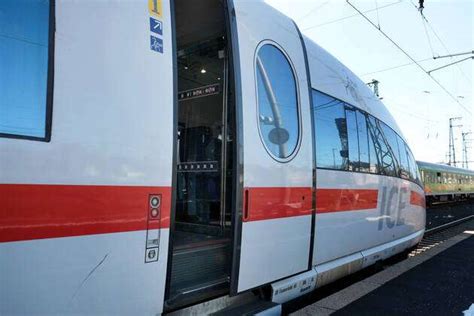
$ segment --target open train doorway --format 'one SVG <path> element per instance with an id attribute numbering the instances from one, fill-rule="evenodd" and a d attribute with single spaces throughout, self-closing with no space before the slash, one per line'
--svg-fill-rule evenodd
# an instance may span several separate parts
<path id="1" fill-rule="evenodd" d="M 168 279 L 167 298 L 167 306 L 172 309 L 197 302 L 211 297 L 226 294 L 229 290 L 232 245 L 231 210 L 233 176 L 234 130 L 234 110 L 229 101 L 231 96 L 229 92 L 229 53 L 226 26 L 225 1 L 207 0 L 196 1 L 176 0 L 175 8 L 178 84 L 177 125 L 176 199 L 171 234 L 172 255 Z"/>

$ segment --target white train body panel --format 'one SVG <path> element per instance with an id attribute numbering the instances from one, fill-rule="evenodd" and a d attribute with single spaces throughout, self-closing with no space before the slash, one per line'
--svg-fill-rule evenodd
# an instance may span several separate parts
<path id="1" fill-rule="evenodd" d="M 310 104 L 303 51 L 295 24 L 276 10 L 268 10 L 268 6 L 263 3 L 247 1 L 234 1 L 238 38 L 238 52 L 241 63 L 240 71 L 242 96 L 243 132 L 244 156 L 243 187 L 248 188 L 251 201 L 254 193 L 253 188 L 312 188 L 312 146 Z M 300 137 L 294 154 L 283 163 L 271 157 L 262 143 L 256 136 L 260 133 L 258 124 L 255 84 L 256 86 L 255 69 L 244 65 L 254 64 L 256 48 L 267 43 L 278 45 L 286 53 L 295 71 L 299 102 Z M 309 257 L 311 230 L 311 216 L 286 217 L 275 219 L 268 219 L 265 214 L 258 222 L 243 222 L 238 292 L 307 270 Z M 263 266 L 272 266 L 271 272 L 257 273 Z M 288 257 L 292 258 L 291 265 L 283 259 Z M 282 241 L 276 243 L 275 236 Z M 310 199 L 310 193 L 306 198 Z"/>
<path id="2" fill-rule="evenodd" d="M 262 280 L 277 280 L 282 278 L 282 276 L 288 276 L 296 274 L 307 269 L 310 244 L 311 216 L 299 216 L 286 219 L 272 219 L 247 223 L 243 226 L 242 237 L 242 244 L 246 246 L 241 256 L 241 269 L 245 272 L 241 272 L 242 283 L 240 285 L 245 288 L 254 288 L 262 284 Z M 255 258 L 263 257 L 265 261 L 256 262 Z M 299 232 L 295 237 L 295 231 Z M 261 267 L 272 267 L 267 269 Z M 260 240 L 256 244 L 255 240 Z M 292 261 L 287 259 L 292 257 Z"/>
<path id="3" fill-rule="evenodd" d="M 54 61 L 53 131 L 50 143 L 0 138 L 0 186 L 17 195 L 18 200 L 9 200 L 7 196 L 2 197 L 5 212 L 19 212 L 11 203 L 31 203 L 32 213 L 44 212 L 44 221 L 38 213 L 30 221 L 10 216 L 6 222 L 0 218 L 2 237 L 14 242 L 0 242 L 0 315 L 54 314 L 155 314 L 163 309 L 168 249 L 168 224 L 160 233 L 159 261 L 145 265 L 146 223 L 148 194 L 156 193 L 163 194 L 164 203 L 169 207 L 172 167 L 173 123 L 173 86 L 171 20 L 169 6 L 164 1 L 164 54 L 157 54 L 149 50 L 149 15 L 146 1 L 83 2 L 56 0 L 56 25 Z M 142 199 L 143 213 L 130 215 L 113 211 L 127 198 L 120 198 L 132 189 Z M 37 192 L 35 202 L 54 198 L 48 194 L 54 186 L 69 191 L 52 202 L 59 207 L 52 211 L 50 202 L 40 206 L 30 201 L 30 193 Z M 98 196 L 83 194 L 83 189 L 95 185 Z M 86 208 L 92 205 L 93 210 L 102 209 L 102 214 L 96 216 Z M 169 210 L 163 209 L 163 221 L 169 221 Z M 115 193 L 116 202 L 108 200 L 107 195 Z M 13 232 L 23 228 L 27 233 Z M 82 207 L 83 217 L 77 216 Z M 34 185 L 33 189 L 21 185 Z M 8 215 L 0 211 L 2 217 Z"/>
<path id="4" fill-rule="evenodd" d="M 382 103 L 367 86 L 364 82 L 359 79 L 354 73 L 313 41 L 305 37 L 305 43 L 307 47 L 309 64 L 310 64 L 311 82 L 313 88 L 357 107 L 373 115 L 391 127 L 398 134 L 403 137 L 403 133 L 400 130 L 393 117 Z"/>
<path id="5" fill-rule="evenodd" d="M 7 153 L 0 156 L 2 183 L 51 184 L 77 184 L 161 186 L 170 186 L 172 158 L 170 153 L 173 141 L 172 134 L 173 97 L 170 93 L 173 89 L 172 49 L 171 26 L 168 6 L 163 19 L 167 24 L 164 30 L 165 52 L 159 55 L 149 50 L 148 11 L 146 2 L 138 5 L 132 1 L 118 1 L 113 5 L 98 1 L 78 2 L 57 0 L 56 5 L 56 24 L 54 78 L 54 116 L 51 146 L 36 142 L 1 139 L 2 152 Z M 36 159 L 30 159 L 33 152 Z"/>
<path id="6" fill-rule="evenodd" d="M 58 315 L 75 314 L 90 315 L 104 314 L 127 315 L 133 314 L 152 315 L 162 309 L 165 278 L 166 274 L 159 271 L 166 271 L 166 260 L 162 258 L 155 264 L 144 264 L 144 242 L 146 231 L 60 238 L 2 244 L 0 248 L 0 257 L 2 258 L 0 279 L 1 309 L 3 315 Z M 163 249 L 167 249 L 169 230 L 164 228 L 161 233 L 160 245 Z M 167 253 L 163 252 L 165 259 Z"/>
<path id="7" fill-rule="evenodd" d="M 0 315 L 73 314 L 157 315 L 165 311 L 170 272 L 170 251 L 173 241 L 175 179 L 177 162 L 173 152 L 176 146 L 177 71 L 175 67 L 173 0 L 162 0 L 162 54 L 150 49 L 150 1 L 83 1 L 55 0 L 55 9 L 53 118 L 51 140 L 46 142 L 0 137 Z M 358 172 L 316 169 L 311 90 L 317 90 L 359 108 L 388 125 L 403 138 L 401 131 L 387 109 L 352 72 L 312 41 L 301 36 L 292 20 L 262 2 L 228 0 L 235 77 L 238 136 L 237 156 L 241 173 L 236 175 L 239 194 L 233 214 L 233 260 L 229 294 L 234 295 L 274 283 L 273 289 L 284 289 L 286 284 L 298 283 L 306 292 L 414 245 L 422 238 L 425 225 L 424 189 L 414 182 L 396 177 Z M 290 61 L 295 76 L 299 115 L 299 134 L 296 149 L 288 159 L 274 159 L 260 138 L 256 69 L 257 51 L 266 43 L 278 47 Z M 151 218 L 151 197 L 160 197 L 159 216 Z M 292 298 L 294 294 L 289 293 L 277 298 L 282 301 Z M 158 256 L 146 259 L 151 250 Z"/>
<path id="8" fill-rule="evenodd" d="M 422 207 L 410 204 L 410 192 L 414 191 L 422 195 L 422 189 L 412 182 L 400 179 L 375 175 L 327 170 L 318 170 L 318 189 L 331 189 L 368 190 L 378 192 L 377 201 L 372 209 L 361 209 L 349 211 L 322 213 L 316 213 L 316 230 L 313 257 L 313 263 L 316 265 L 339 258 L 352 253 L 396 240 L 424 229 L 425 221 L 425 211 Z M 388 195 L 383 199 L 382 190 L 394 188 L 399 192 L 406 189 L 402 196 L 398 194 L 393 196 L 392 200 L 388 202 Z M 325 247 L 329 244 L 338 245 L 338 247 Z M 388 212 L 384 209 L 389 205 Z"/>

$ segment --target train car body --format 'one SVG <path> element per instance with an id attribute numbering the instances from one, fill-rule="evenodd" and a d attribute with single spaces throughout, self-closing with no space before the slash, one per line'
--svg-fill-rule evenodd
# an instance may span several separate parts
<path id="1" fill-rule="evenodd" d="M 417 161 L 420 170 L 425 189 L 426 199 L 428 203 L 438 202 L 455 201 L 470 198 L 474 196 L 474 171 L 461 168 L 458 168 L 447 165 Z"/>
<path id="2" fill-rule="evenodd" d="M 263 3 L 254 1 L 172 1 L 168 0 L 106 1 L 21 1 L 5 0 L 0 3 L 0 26 L 8 36 L 0 37 L 0 251 L 0 315 L 49 314 L 123 314 L 156 315 L 220 297 L 227 301 L 258 288 L 276 303 L 284 302 L 409 248 L 421 240 L 425 226 L 424 193 L 415 161 L 393 117 L 360 79 L 327 52 L 301 34 L 295 22 Z"/>

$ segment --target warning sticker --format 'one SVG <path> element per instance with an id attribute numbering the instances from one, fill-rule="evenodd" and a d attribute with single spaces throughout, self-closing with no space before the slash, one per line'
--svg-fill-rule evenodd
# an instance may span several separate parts
<path id="1" fill-rule="evenodd" d="M 151 15 L 161 19 L 162 16 L 162 0 L 148 0 L 148 7 L 150 14 Z"/>
<path id="2" fill-rule="evenodd" d="M 163 23 L 160 21 L 151 17 L 150 18 L 150 31 L 159 35 L 162 35 L 163 33 Z"/>
<path id="3" fill-rule="evenodd" d="M 159 38 L 152 35 L 150 37 L 150 46 L 151 50 L 161 53 L 163 53 L 163 43 L 162 39 Z"/>

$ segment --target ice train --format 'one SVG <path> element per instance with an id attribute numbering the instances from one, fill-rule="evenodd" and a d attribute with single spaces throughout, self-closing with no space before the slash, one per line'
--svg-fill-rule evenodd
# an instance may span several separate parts
<path id="1" fill-rule="evenodd" d="M 0 315 L 49 314 L 91 314 L 155 315 L 193 306 L 197 308 L 217 299 L 221 307 L 244 295 L 254 294 L 279 304 L 416 245 L 421 240 L 425 227 L 425 197 L 416 162 L 396 122 L 378 98 L 350 70 L 303 34 L 292 20 L 263 2 L 232 0 L 133 0 L 85 1 L 55 0 L 0 1 L 0 274 Z"/>

